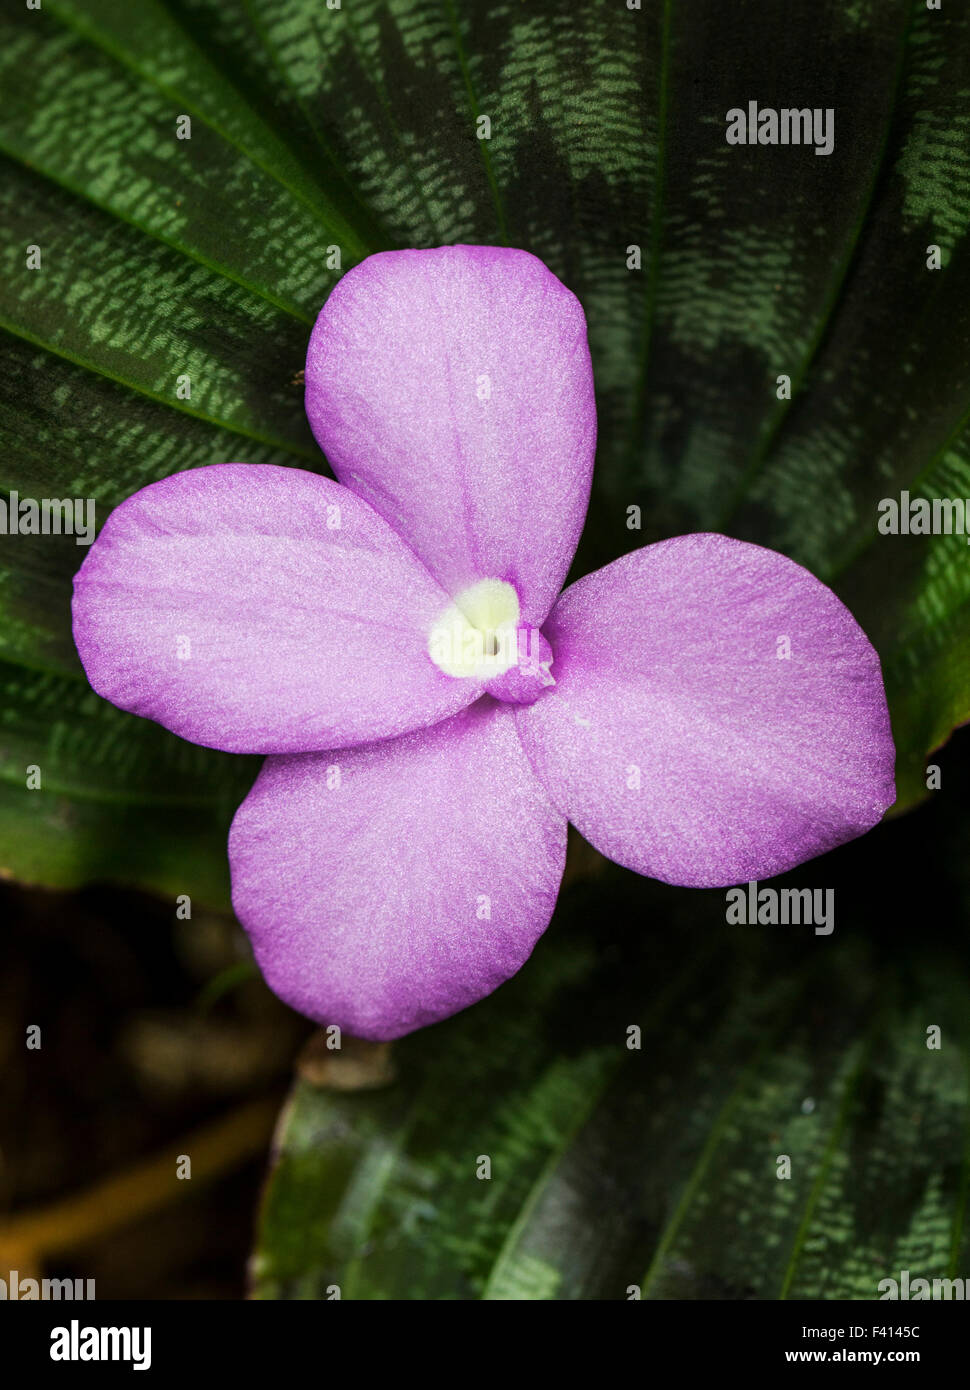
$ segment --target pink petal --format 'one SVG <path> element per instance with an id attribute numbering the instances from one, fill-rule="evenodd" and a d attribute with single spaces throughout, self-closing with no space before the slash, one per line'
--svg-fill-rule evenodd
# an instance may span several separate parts
<path id="1" fill-rule="evenodd" d="M 580 580 L 563 594 L 544 629 L 554 653 L 555 689 L 515 714 L 523 745 L 556 804 L 598 850 L 621 864 L 666 882 L 694 886 L 726 885 L 779 873 L 870 829 L 894 800 L 894 750 L 877 654 L 842 602 L 807 571 L 775 552 L 715 535 L 692 535 L 645 547 Z"/>
<path id="2" fill-rule="evenodd" d="M 302 470 L 265 465 L 225 464 L 179 473 L 145 488 L 121 504 L 110 516 L 75 578 L 73 635 L 93 689 L 117 706 L 154 720 L 194 743 L 235 752 L 288 752 L 329 748 L 399 733 L 444 718 L 476 697 L 481 685 L 445 675 L 430 661 L 427 633 L 449 601 L 402 541 L 369 506 L 337 483 Z"/>
<path id="3" fill-rule="evenodd" d="M 517 588 L 523 620 L 539 626 L 559 592 L 580 535 L 587 504 L 595 439 L 595 405 L 584 314 L 578 301 L 538 259 L 524 251 L 487 247 L 458 246 L 379 253 L 343 276 L 319 316 L 310 341 L 306 367 L 306 406 L 312 429 L 340 479 L 372 504 L 406 539 L 441 585 L 453 596 L 485 578 L 503 579 Z"/>
<path id="4" fill-rule="evenodd" d="M 564 864 L 566 822 L 550 805 L 520 747 L 509 709 L 486 699 L 434 728 L 339 753 L 268 759 L 251 793 L 235 816 L 229 843 L 235 911 L 253 940 L 256 958 L 271 988 L 296 1010 L 365 1038 L 390 1039 L 448 1016 L 487 995 L 522 966 L 551 917 Z"/>

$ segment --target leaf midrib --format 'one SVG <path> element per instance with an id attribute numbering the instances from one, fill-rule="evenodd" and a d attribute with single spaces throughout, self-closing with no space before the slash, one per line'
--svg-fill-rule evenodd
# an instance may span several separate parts
<path id="1" fill-rule="evenodd" d="M 105 378 L 136 394 L 168 407 L 214 428 L 231 433 L 266 447 L 318 465 L 323 462 L 323 456 L 311 450 L 287 441 L 262 434 L 247 427 L 214 417 L 132 381 L 108 369 L 85 360 L 69 349 L 44 339 L 25 328 L 12 322 L 0 312 L 0 329 L 13 336 L 95 375 Z"/>

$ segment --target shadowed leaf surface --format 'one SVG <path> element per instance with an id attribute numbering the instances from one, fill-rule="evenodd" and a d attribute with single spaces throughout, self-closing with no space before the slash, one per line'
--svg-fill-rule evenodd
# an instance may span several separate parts
<path id="1" fill-rule="evenodd" d="M 938 800 L 919 815 L 888 824 L 882 848 L 869 836 L 777 882 L 834 892 L 833 932 L 817 936 L 812 925 L 726 925 L 723 892 L 682 893 L 608 867 L 601 880 L 565 889 L 551 928 L 520 975 L 478 1007 L 395 1045 L 398 1081 L 380 1092 L 340 1095 L 298 1082 L 282 1114 L 251 1272 L 257 1298 L 341 1298 L 600 1299 L 684 1299 L 879 1299 L 882 1279 L 970 1277 L 967 983 L 965 926 L 970 886 L 959 852 L 969 827 Z M 955 796 L 967 789 L 966 743 L 963 769 L 948 763 Z M 627 1045 L 638 1027 L 640 1049 Z"/>

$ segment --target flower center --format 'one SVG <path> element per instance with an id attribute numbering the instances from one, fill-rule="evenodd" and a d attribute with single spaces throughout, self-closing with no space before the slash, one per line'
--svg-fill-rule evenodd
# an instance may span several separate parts
<path id="1" fill-rule="evenodd" d="M 556 684 L 549 670 L 553 655 L 547 641 L 538 630 L 520 622 L 520 606 L 515 588 L 505 580 L 485 579 L 461 592 L 434 625 L 429 636 L 428 651 L 435 664 L 449 676 L 484 681 L 488 692 L 498 699 L 514 703 L 531 703 L 547 688 Z"/>

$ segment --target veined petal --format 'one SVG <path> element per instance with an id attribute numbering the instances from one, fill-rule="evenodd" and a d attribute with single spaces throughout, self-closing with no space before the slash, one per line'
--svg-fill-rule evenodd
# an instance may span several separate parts
<path id="1" fill-rule="evenodd" d="M 312 428 L 340 480 L 370 502 L 408 542 L 432 574 L 453 597 L 484 580 L 506 581 L 517 590 L 523 622 L 539 626 L 556 598 L 578 542 L 587 505 L 595 440 L 595 404 L 584 313 L 576 298 L 535 256 L 517 249 L 455 246 L 375 254 L 345 274 L 320 313 L 310 341 L 306 366 L 306 408 Z"/>
<path id="2" fill-rule="evenodd" d="M 551 917 L 564 865 L 567 822 L 550 804 L 521 749 L 509 709 L 485 699 L 434 728 L 338 753 L 269 759 L 234 820 L 229 841 L 234 906 L 269 986 L 288 1004 L 324 1024 L 337 1024 L 359 1038 L 390 1039 L 448 1016 L 487 995 L 522 966 Z"/>
<path id="3" fill-rule="evenodd" d="M 855 620 L 834 594 L 806 570 L 774 551 L 704 533 L 647 546 L 580 580 L 563 594 L 544 629 L 555 655 L 556 689 L 514 715 L 524 748 L 556 804 L 596 848 L 612 859 L 651 877 L 692 887 L 725 885 L 777 874 L 864 832 L 877 822 L 894 799 L 894 750 L 878 657 Z"/>
<path id="4" fill-rule="evenodd" d="M 429 633 L 450 601 L 388 524 L 358 497 L 331 480 L 298 469 L 233 463 L 177 473 L 136 493 L 112 512 L 75 578 L 73 635 L 93 689 L 117 706 L 156 721 L 192 742 L 233 752 L 278 753 L 336 747 L 391 735 L 432 723 L 477 698 L 482 683 L 449 678 L 428 655 Z"/>

